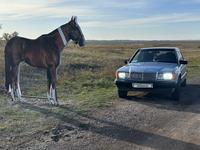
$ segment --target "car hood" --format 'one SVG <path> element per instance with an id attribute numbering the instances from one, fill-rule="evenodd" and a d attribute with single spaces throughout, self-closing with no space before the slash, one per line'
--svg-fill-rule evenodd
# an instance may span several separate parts
<path id="1" fill-rule="evenodd" d="M 174 72 L 177 68 L 177 64 L 173 63 L 169 63 L 155 62 L 143 62 L 139 63 L 130 63 L 125 66 L 122 67 L 118 69 L 118 71 L 125 72 L 130 72 L 128 71 L 135 72 Z"/>

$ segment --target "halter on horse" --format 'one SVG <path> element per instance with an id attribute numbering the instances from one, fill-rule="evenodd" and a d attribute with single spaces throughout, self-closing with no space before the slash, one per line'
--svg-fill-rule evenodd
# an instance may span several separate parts
<path id="1" fill-rule="evenodd" d="M 36 67 L 47 69 L 48 88 L 47 97 L 51 104 L 58 105 L 57 95 L 56 88 L 56 70 L 60 62 L 60 55 L 62 50 L 66 47 L 68 42 L 72 40 L 80 46 L 84 46 L 85 42 L 85 39 L 80 27 L 77 22 L 77 17 L 72 17 L 70 21 L 51 32 L 51 33 L 43 35 L 34 40 L 29 39 L 21 37 L 15 37 L 8 41 L 6 45 L 4 53 L 5 53 L 5 86 L 7 90 L 11 95 L 13 102 L 16 96 L 21 101 L 21 92 L 19 82 L 19 68 L 20 62 L 24 61 L 25 62 L 30 65 Z"/>

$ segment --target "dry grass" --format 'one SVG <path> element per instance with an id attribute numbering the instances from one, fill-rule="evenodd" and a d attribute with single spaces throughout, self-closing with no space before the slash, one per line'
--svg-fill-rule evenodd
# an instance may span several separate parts
<path id="1" fill-rule="evenodd" d="M 62 63 L 58 70 L 58 81 L 57 79 L 58 96 L 61 102 L 65 104 L 67 107 L 79 112 L 91 110 L 109 105 L 115 100 L 117 99 L 116 92 L 116 88 L 114 84 L 115 72 L 118 67 L 124 65 L 123 61 L 132 56 L 133 53 L 137 48 L 149 46 L 178 46 L 183 49 L 183 54 L 189 62 L 188 68 L 189 72 L 189 79 L 200 75 L 200 53 L 200 49 L 198 43 L 184 42 L 165 42 L 167 43 L 159 42 L 140 42 L 138 43 L 133 43 L 127 44 L 115 43 L 114 45 L 104 44 L 106 45 L 98 44 L 90 44 L 83 48 L 79 48 L 72 45 L 63 51 L 62 58 Z M 58 120 L 53 119 L 36 110 L 25 109 L 17 105 L 12 106 L 8 103 L 10 98 L 6 96 L 3 92 L 0 92 L 0 140 L 2 140 L 0 145 L 4 146 L 14 142 L 15 144 L 15 140 L 4 140 L 8 137 L 13 136 L 18 139 L 28 135 L 31 135 L 44 129 L 50 129 L 58 123 Z M 22 63 L 21 70 L 21 85 L 23 94 L 27 95 L 46 96 L 46 71 L 41 69 L 36 69 Z M 2 79 L 0 82 L 2 88 L 4 81 L 4 62 L 3 45 L 0 49 L 0 75 Z M 53 112 L 62 116 L 68 111 L 66 108 L 59 107 L 53 108 L 49 106 L 45 107 L 49 112 Z M 36 103 L 40 101 L 36 99 L 31 101 Z M 49 103 L 45 100 L 39 100 L 44 103 Z"/>
<path id="2" fill-rule="evenodd" d="M 135 50 L 141 47 L 164 46 L 179 46 L 182 50 L 185 57 L 189 62 L 188 68 L 189 72 L 189 76 L 193 77 L 199 74 L 200 56 L 200 50 L 199 46 L 197 42 L 168 42 L 170 41 L 162 42 L 149 42 L 139 42 L 127 44 L 115 43 L 114 45 L 110 45 L 107 43 L 103 43 L 106 45 L 98 44 L 90 44 L 83 48 L 79 48 L 73 45 L 64 50 L 62 54 L 62 62 L 58 70 L 58 82 L 57 80 L 58 96 L 64 103 L 68 101 L 74 101 L 75 105 L 79 104 L 83 104 L 85 108 L 84 102 L 90 103 L 91 101 L 92 105 L 88 104 L 88 107 L 103 106 L 106 102 L 110 102 L 116 98 L 115 87 L 113 83 L 115 75 L 115 70 L 120 66 L 124 65 L 123 60 L 130 58 Z M 31 67 L 25 64 L 21 64 L 21 83 L 23 94 L 28 95 L 33 95 L 46 96 L 46 71 L 44 70 Z M 2 68 L 0 71 L 0 76 L 4 79 L 4 62 L 3 45 L 0 50 L 0 68 Z M 0 83 L 3 87 L 4 80 L 1 80 Z M 107 97 L 101 93 L 106 93 L 108 91 Z"/>
<path id="3" fill-rule="evenodd" d="M 115 43 L 114 45 L 110 45 L 107 43 L 103 43 L 106 45 L 98 44 L 90 44 L 83 48 L 79 48 L 73 45 L 64 50 L 62 54 L 62 62 L 58 70 L 58 82 L 57 80 L 58 95 L 63 102 L 72 101 L 77 104 L 82 104 L 85 106 L 84 102 L 92 102 L 92 107 L 98 106 L 102 106 L 105 102 L 109 102 L 116 98 L 115 87 L 113 83 L 115 75 L 115 71 L 118 67 L 123 65 L 123 61 L 131 56 L 136 49 L 141 47 L 164 46 L 179 46 L 182 50 L 185 57 L 189 62 L 188 68 L 189 72 L 189 76 L 193 77 L 199 74 L 200 56 L 200 50 L 199 46 L 197 42 L 168 42 L 170 41 L 162 42 L 150 42 L 146 42 L 138 42 L 127 44 Z M 46 71 L 41 69 L 34 68 L 24 64 L 21 64 L 21 83 L 23 94 L 28 95 L 32 95 L 46 96 Z M 4 79 L 4 62 L 3 45 L 0 50 L 0 69 L 0 76 Z M 99 94 L 104 92 L 109 91 L 106 98 L 104 94 Z M 1 80 L 0 83 L 3 87 L 4 80 Z M 98 102 L 94 105 L 94 99 Z M 88 104 L 89 108 L 91 106 Z"/>

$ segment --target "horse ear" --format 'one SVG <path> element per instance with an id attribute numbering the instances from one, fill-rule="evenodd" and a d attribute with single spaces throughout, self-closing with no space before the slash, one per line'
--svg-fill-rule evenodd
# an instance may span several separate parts
<path id="1" fill-rule="evenodd" d="M 71 21 L 72 21 L 76 22 L 77 20 L 77 16 L 73 16 L 71 17 Z"/>
<path id="2" fill-rule="evenodd" d="M 74 22 L 77 23 L 77 16 L 74 16 Z"/>
<path id="3" fill-rule="evenodd" d="M 71 21 L 74 21 L 74 16 L 72 16 L 71 19 Z"/>

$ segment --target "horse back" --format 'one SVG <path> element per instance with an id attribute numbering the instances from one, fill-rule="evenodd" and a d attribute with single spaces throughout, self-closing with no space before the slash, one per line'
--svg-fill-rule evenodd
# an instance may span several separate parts
<path id="1" fill-rule="evenodd" d="M 6 56 L 8 56 L 12 61 L 13 59 L 13 63 L 15 64 L 20 62 L 23 57 L 22 48 L 23 50 L 23 44 L 25 39 L 24 39 L 20 37 L 16 36 L 16 37 L 11 38 L 6 44 L 4 52 Z"/>
<path id="2" fill-rule="evenodd" d="M 52 37 L 42 36 L 36 39 L 29 39 L 21 37 L 15 36 L 17 37 L 14 37 L 10 40 L 8 41 L 4 52 L 11 56 L 14 62 L 17 63 L 24 61 L 30 65 L 33 66 L 38 66 L 43 68 L 47 68 L 49 65 L 53 65 L 56 64 L 56 66 L 59 64 L 60 54 Z"/>

